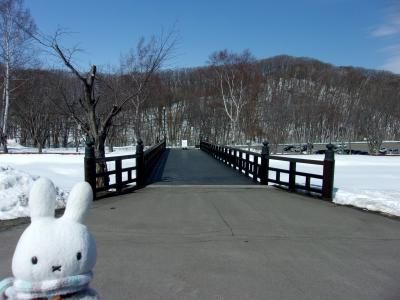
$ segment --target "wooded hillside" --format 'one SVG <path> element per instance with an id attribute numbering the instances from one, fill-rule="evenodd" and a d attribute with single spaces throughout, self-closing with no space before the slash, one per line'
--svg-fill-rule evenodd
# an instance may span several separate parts
<path id="1" fill-rule="evenodd" d="M 228 144 L 232 142 L 242 144 L 249 140 L 257 142 L 268 139 L 273 146 L 279 143 L 306 143 L 368 139 L 372 151 L 378 151 L 383 139 L 399 139 L 400 105 L 400 76 L 391 73 L 350 67 L 336 67 L 313 59 L 281 56 L 260 60 L 254 59 L 248 51 L 238 54 L 222 51 L 211 54 L 209 64 L 205 67 L 161 71 L 153 74 L 146 90 L 130 101 L 125 110 L 114 120 L 105 142 L 110 146 L 133 144 L 140 136 L 148 145 L 164 137 L 164 108 L 167 141 L 172 145 L 179 144 L 181 139 L 188 139 L 191 144 L 197 143 L 200 136 L 219 143 Z M 77 124 L 72 114 L 78 117 L 84 114 L 76 104 L 82 96 L 83 91 L 79 82 L 69 73 L 61 70 L 16 70 L 18 80 L 12 82 L 16 87 L 10 109 L 10 128 L 8 138 L 16 138 L 24 145 L 60 147 L 82 141 L 85 135 L 83 128 Z M 127 93 L 134 83 L 126 73 L 107 73 L 98 71 L 95 93 L 100 99 L 97 108 L 98 116 L 105 115 L 117 97 L 116 93 Z"/>

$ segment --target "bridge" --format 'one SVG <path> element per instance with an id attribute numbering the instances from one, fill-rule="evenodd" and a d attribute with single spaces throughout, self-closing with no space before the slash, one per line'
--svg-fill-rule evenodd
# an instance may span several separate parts
<path id="1" fill-rule="evenodd" d="M 400 276 L 400 220 L 337 205 L 325 200 L 323 188 L 315 188 L 307 178 L 304 185 L 296 184 L 296 173 L 308 177 L 315 175 L 324 182 L 324 174 L 304 174 L 296 171 L 296 161 L 289 161 L 289 170 L 270 170 L 269 161 L 274 158 L 267 153 L 253 154 L 227 147 L 205 144 L 200 149 L 165 149 L 165 144 L 161 143 L 145 151 L 140 143 L 135 157 L 108 158 L 115 163 L 115 168 L 99 174 L 92 165 L 103 162 L 95 160 L 88 150 L 85 167 L 88 182 L 96 184 L 92 176 L 115 176 L 109 185 L 113 196 L 96 201 L 89 215 L 87 223 L 98 244 L 98 260 L 92 285 L 104 299 L 397 299 L 400 292 L 399 280 Z M 11 258 L 17 241 L 26 224 L 0 232 L 0 278 L 10 275 Z M 279 174 L 286 172 L 290 177 L 284 188 L 276 188 L 273 181 L 281 181 Z M 135 166 L 125 167 L 123 161 L 134 158 L 137 162 Z M 331 178 L 325 178 L 325 192 L 329 190 Z M 98 189 L 98 198 L 103 197 L 106 191 L 104 187 Z M 333 165 L 328 158 L 326 177 Z M 262 169 L 265 163 L 274 176 Z M 133 183 L 135 188 L 128 187 Z"/>

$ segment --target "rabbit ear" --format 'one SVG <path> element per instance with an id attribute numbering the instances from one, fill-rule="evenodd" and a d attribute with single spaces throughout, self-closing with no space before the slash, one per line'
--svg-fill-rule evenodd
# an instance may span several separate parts
<path id="1" fill-rule="evenodd" d="M 82 182 L 75 185 L 71 191 L 66 205 L 66 209 L 64 214 L 62 218 L 72 220 L 76 222 L 82 223 L 89 209 L 93 199 L 93 194 L 91 186 L 86 182 Z"/>
<path id="2" fill-rule="evenodd" d="M 32 222 L 39 218 L 48 217 L 54 217 L 55 207 L 56 192 L 55 188 L 53 184 L 49 179 L 45 178 L 41 178 L 34 182 L 31 188 L 29 196 L 29 206 L 31 213 L 31 218 Z"/>

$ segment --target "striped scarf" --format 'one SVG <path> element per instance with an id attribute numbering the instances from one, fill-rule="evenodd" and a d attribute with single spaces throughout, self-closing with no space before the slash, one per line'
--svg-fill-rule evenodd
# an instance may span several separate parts
<path id="1" fill-rule="evenodd" d="M 43 298 L 45 299 L 57 296 L 68 295 L 83 291 L 88 289 L 89 284 L 93 277 L 92 271 L 84 274 L 71 276 L 63 278 L 49 280 L 38 282 L 30 282 L 12 278 L 8 278 L 0 282 L 0 300 L 7 299 L 39 299 Z"/>

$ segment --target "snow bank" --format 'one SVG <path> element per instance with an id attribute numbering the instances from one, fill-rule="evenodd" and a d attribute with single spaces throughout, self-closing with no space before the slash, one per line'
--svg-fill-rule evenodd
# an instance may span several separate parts
<path id="1" fill-rule="evenodd" d="M 52 180 L 56 186 L 60 187 L 66 191 L 70 191 L 75 183 L 84 180 L 84 171 L 83 169 L 84 155 L 72 155 L 50 154 L 0 154 L 0 166 L 5 167 L 9 166 L 17 170 L 41 177 L 46 177 Z"/>
<path id="2" fill-rule="evenodd" d="M 20 217 L 29 216 L 28 200 L 29 190 L 32 183 L 40 177 L 45 177 L 51 179 L 55 185 L 57 190 L 57 209 L 65 206 L 68 193 L 76 183 L 84 179 L 83 168 L 83 155 L 36 154 L 0 154 L 0 219 L 10 219 Z"/>
<path id="3" fill-rule="evenodd" d="M 57 208 L 64 207 L 69 192 L 76 183 L 84 180 L 84 155 L 54 154 L 23 154 L 28 150 L 24 147 L 21 154 L 0 154 L 0 219 L 10 219 L 20 217 L 29 216 L 29 210 L 27 206 L 30 187 L 33 181 L 41 177 L 45 177 L 51 179 L 57 188 Z M 106 155 L 111 156 L 131 154 L 135 153 L 133 147 L 120 149 L 115 152 Z M 135 165 L 135 159 L 123 160 L 123 168 L 131 167 Z M 109 170 L 115 169 L 113 163 L 108 163 Z M 110 183 L 115 182 L 115 175 L 110 176 Z M 127 172 L 123 173 L 123 180 L 127 179 Z M 72 152 L 73 148 L 68 150 Z"/>
<path id="4" fill-rule="evenodd" d="M 341 189 L 336 192 L 333 202 L 339 204 L 346 205 L 350 205 L 368 210 L 386 213 L 391 215 L 400 216 L 400 191 L 392 190 L 382 190 L 384 191 L 376 190 L 350 190 Z"/>
<path id="5" fill-rule="evenodd" d="M 333 201 L 338 204 L 351 205 L 373 211 L 377 211 L 387 213 L 393 215 L 400 216 L 400 156 L 380 156 L 336 155 L 335 177 L 335 181 L 334 185 L 336 190 Z"/>
<path id="6" fill-rule="evenodd" d="M 397 216 L 400 216 L 400 156 L 375 156 L 353 155 L 335 155 L 335 183 L 334 181 L 335 192 L 333 202 L 338 204 L 349 205 L 369 210 L 382 212 Z M 318 171 L 318 166 L 299 164 L 298 170 L 312 172 L 318 174 L 322 174 L 322 168 Z M 325 159 L 323 155 L 298 155 L 293 157 L 321 160 Z M 311 183 L 321 186 L 321 181 Z"/>
<path id="7" fill-rule="evenodd" d="M 0 219 L 11 219 L 23 216 L 29 216 L 28 200 L 29 192 L 33 182 L 39 178 L 39 176 L 33 176 L 25 172 L 17 170 L 9 166 L 5 167 L 0 166 Z M 66 201 L 68 194 L 58 187 L 56 187 L 56 192 L 57 196 L 56 207 L 60 208 L 65 206 Z"/>
<path id="8" fill-rule="evenodd" d="M 355 155 L 335 155 L 335 176 L 334 189 L 335 189 L 333 202 L 342 205 L 349 205 L 373 211 L 382 212 L 400 217 L 400 156 L 377 156 Z M 297 171 L 318 174 L 322 174 L 323 170 L 322 166 L 297 163 L 296 167 Z M 307 159 L 320 160 L 324 160 L 324 155 L 284 155 L 284 157 L 289 157 Z M 269 166 L 282 169 L 289 169 L 289 162 L 274 160 L 271 160 Z M 311 179 L 311 184 L 317 187 L 322 187 L 322 180 L 316 179 Z M 300 184 L 305 184 L 305 177 L 301 176 L 296 176 L 296 182 Z M 281 173 L 281 180 L 289 182 L 288 174 Z M 275 178 L 275 172 L 269 171 L 270 178 Z"/>

